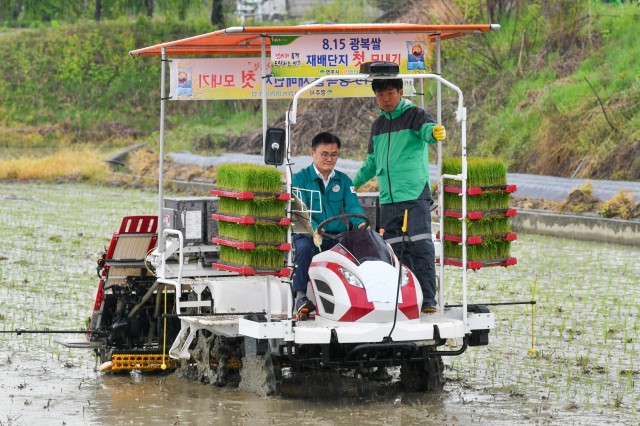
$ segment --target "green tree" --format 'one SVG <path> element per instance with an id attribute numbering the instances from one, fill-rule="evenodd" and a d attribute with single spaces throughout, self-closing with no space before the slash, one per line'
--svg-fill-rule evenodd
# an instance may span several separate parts
<path id="1" fill-rule="evenodd" d="M 220 28 L 224 28 L 225 25 L 224 21 L 223 4 L 223 0 L 213 0 L 212 3 L 211 24 Z"/>

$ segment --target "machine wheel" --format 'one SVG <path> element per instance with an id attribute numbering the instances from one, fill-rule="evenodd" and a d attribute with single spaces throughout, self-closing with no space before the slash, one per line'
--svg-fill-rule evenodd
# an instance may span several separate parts
<path id="1" fill-rule="evenodd" d="M 406 389 L 410 391 L 439 391 L 443 389 L 446 382 L 444 375 L 444 365 L 440 356 L 436 356 L 420 362 L 410 363 L 403 364 L 401 368 L 401 382 Z"/>

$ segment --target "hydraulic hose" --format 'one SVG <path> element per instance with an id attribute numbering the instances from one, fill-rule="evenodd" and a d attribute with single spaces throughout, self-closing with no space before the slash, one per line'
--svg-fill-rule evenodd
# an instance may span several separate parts
<path id="1" fill-rule="evenodd" d="M 132 318 L 137 312 L 146 302 L 151 296 L 158 286 L 160 284 L 156 281 L 147 292 L 143 297 L 141 301 L 129 312 L 128 317 Z"/>
<path id="2" fill-rule="evenodd" d="M 408 214 L 408 210 L 405 210 L 404 221 L 402 229 L 403 235 L 401 247 L 401 252 L 399 262 L 399 271 L 395 305 L 393 325 L 389 334 L 385 340 L 389 342 L 392 340 L 391 336 L 395 328 L 397 318 L 398 304 L 401 285 L 402 278 L 403 258 L 406 237 L 407 225 Z"/>

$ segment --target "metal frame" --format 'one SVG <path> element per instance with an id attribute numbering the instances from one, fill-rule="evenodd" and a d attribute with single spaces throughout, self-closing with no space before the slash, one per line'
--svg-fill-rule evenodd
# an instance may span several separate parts
<path id="1" fill-rule="evenodd" d="M 443 198 L 443 178 L 461 181 L 462 185 L 462 219 L 460 219 L 463 223 L 462 234 L 463 260 L 462 258 L 463 282 L 462 286 L 463 294 L 463 308 L 460 315 L 465 327 L 465 332 L 469 332 L 469 327 L 466 314 L 467 304 L 467 264 L 466 223 L 465 219 L 467 212 L 466 204 L 467 200 L 466 189 L 467 185 L 466 138 L 466 109 L 464 105 L 464 98 L 461 89 L 440 76 L 440 44 L 438 40 L 437 45 L 437 66 L 438 74 L 402 74 L 387 76 L 374 76 L 378 79 L 416 78 L 421 80 L 422 87 L 425 79 L 435 79 L 438 85 L 437 96 L 437 123 L 441 124 L 441 94 L 440 85 L 443 84 L 458 93 L 458 108 L 456 112 L 456 119 L 461 125 L 462 174 L 456 175 L 442 175 L 442 153 L 441 142 L 438 142 L 438 167 L 439 171 L 438 196 L 440 231 L 440 251 L 439 255 L 440 261 L 440 269 L 438 294 L 440 315 L 444 316 L 444 284 L 445 280 L 444 273 L 444 228 L 443 223 L 444 219 Z M 296 123 L 297 107 L 298 100 L 302 94 L 319 84 L 335 77 L 331 76 L 324 76 L 311 83 L 298 91 L 293 99 L 291 110 L 286 113 L 286 121 L 287 167 L 289 162 L 290 150 L 290 125 Z M 348 75 L 339 77 L 343 80 L 358 80 L 375 78 L 368 75 Z"/>
<path id="2" fill-rule="evenodd" d="M 442 176 L 442 142 L 437 143 L 439 188 L 443 188 L 444 178 L 457 180 L 462 183 L 463 223 L 462 245 L 463 249 L 463 305 L 462 314 L 465 331 L 469 331 L 469 325 L 465 316 L 467 304 L 467 267 L 466 224 L 465 219 L 467 211 L 467 199 L 466 188 L 467 184 L 466 141 L 466 109 L 463 105 L 463 94 L 459 88 L 441 77 L 441 33 L 435 33 L 436 44 L 436 73 L 424 74 L 409 74 L 390 76 L 378 76 L 374 78 L 412 78 L 420 80 L 420 106 L 424 107 L 424 79 L 436 79 L 437 124 L 442 125 L 441 88 L 442 84 L 457 92 L 459 97 L 458 101 L 457 120 L 461 125 L 462 174 Z M 161 58 L 161 102 L 160 125 L 159 189 L 158 210 L 158 251 L 162 257 L 162 271 L 159 279 L 161 283 L 174 285 L 175 281 L 166 279 L 164 271 L 166 267 L 166 234 L 164 227 L 162 211 L 163 207 L 163 181 L 165 124 L 166 80 L 167 50 L 173 47 L 163 47 Z M 297 104 L 300 95 L 319 84 L 337 76 L 324 76 L 298 91 L 294 97 L 291 110 L 287 112 L 285 120 L 286 132 L 286 161 L 285 165 L 286 177 L 286 192 L 291 193 L 292 187 L 290 124 L 296 124 Z M 444 233 L 443 191 L 439 190 L 438 198 L 440 227 L 440 245 L 439 256 L 440 260 L 438 297 L 439 313 L 444 315 Z M 266 37 L 278 34 L 259 34 L 254 41 L 260 38 L 262 74 L 262 83 L 263 147 L 262 152 L 264 156 L 268 123 L 266 86 L 265 81 L 268 76 L 266 69 Z M 355 80 L 373 78 L 367 75 L 346 75 L 338 77 L 342 80 Z M 288 318 L 292 319 L 293 305 L 290 295 L 287 302 Z M 225 33 L 236 33 L 244 31 L 244 27 L 229 27 Z M 292 267 L 292 251 L 287 253 L 287 266 Z M 292 231 L 289 227 L 287 234 L 287 243 L 292 244 Z M 291 200 L 287 206 L 287 218 L 291 219 Z M 182 277 L 182 261 L 180 264 L 177 285 Z M 270 278 L 267 278 L 267 291 L 271 286 Z M 267 304 L 271 305 L 270 291 Z M 184 253 L 180 246 L 180 258 Z M 176 286 L 177 293 L 181 286 Z M 204 45 L 198 49 L 206 49 Z M 268 318 L 270 322 L 270 310 Z"/>

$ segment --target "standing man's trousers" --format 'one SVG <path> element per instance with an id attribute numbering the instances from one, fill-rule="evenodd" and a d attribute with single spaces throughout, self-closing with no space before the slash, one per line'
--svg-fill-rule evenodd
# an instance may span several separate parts
<path id="1" fill-rule="evenodd" d="M 402 232 L 405 210 L 408 210 L 407 235 L 411 240 L 405 242 L 404 256 L 402 261 L 416 276 L 420 283 L 423 295 L 423 302 L 435 306 L 436 302 L 435 297 L 436 293 L 435 252 L 431 231 L 430 196 L 428 185 L 422 195 L 421 199 L 380 205 L 380 220 L 381 228 L 385 230 L 383 237 L 386 242 L 390 244 L 399 260 L 400 259 L 402 242 Z M 428 198 L 422 198 L 428 193 Z"/>

